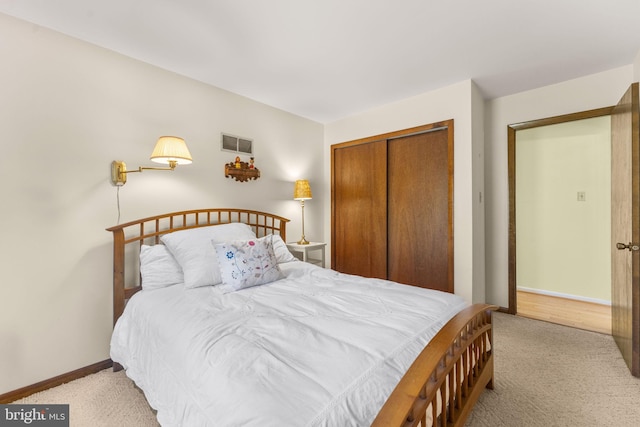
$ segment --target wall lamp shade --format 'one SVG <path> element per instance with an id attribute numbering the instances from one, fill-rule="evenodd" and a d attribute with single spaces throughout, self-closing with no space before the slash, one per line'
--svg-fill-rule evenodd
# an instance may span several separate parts
<path id="1" fill-rule="evenodd" d="M 174 170 L 177 165 L 186 165 L 192 163 L 192 157 L 183 138 L 172 136 L 163 136 L 158 139 L 150 158 L 155 163 L 167 164 L 169 168 L 149 167 L 140 167 L 135 170 L 127 170 L 125 162 L 116 160 L 112 162 L 112 172 L 111 177 L 113 185 L 117 186 L 121 186 L 125 184 L 129 173 L 141 172 L 144 170 Z"/>
<path id="2" fill-rule="evenodd" d="M 192 158 L 184 140 L 181 138 L 173 136 L 163 136 L 158 139 L 150 158 L 153 162 L 167 164 L 171 165 L 173 161 L 178 165 L 192 164 Z"/>
<path id="3" fill-rule="evenodd" d="M 312 199 L 312 194 L 310 185 L 308 180 L 296 180 L 294 187 L 294 200 L 298 200 L 301 202 L 302 218 L 302 234 L 301 238 L 297 243 L 301 245 L 309 244 L 309 241 L 306 240 L 304 230 L 304 201 Z"/>

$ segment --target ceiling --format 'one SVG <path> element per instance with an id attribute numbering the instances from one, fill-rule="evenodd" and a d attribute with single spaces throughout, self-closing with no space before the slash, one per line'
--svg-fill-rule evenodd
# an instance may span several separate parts
<path id="1" fill-rule="evenodd" d="M 116 0 L 0 0 L 0 12 L 25 20 L 316 121 L 328 123 L 371 108 L 413 96 L 471 78 L 487 99 L 503 96 L 630 64 L 640 51 L 640 0 L 537 0 L 528 2 L 511 0 Z"/>

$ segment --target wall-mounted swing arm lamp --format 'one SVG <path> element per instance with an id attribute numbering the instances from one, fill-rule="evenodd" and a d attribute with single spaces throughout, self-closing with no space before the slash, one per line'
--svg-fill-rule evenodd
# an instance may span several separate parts
<path id="1" fill-rule="evenodd" d="M 141 172 L 144 170 L 174 170 L 177 165 L 184 165 L 192 163 L 192 158 L 184 140 L 181 138 L 173 136 L 163 136 L 158 139 L 150 158 L 154 162 L 169 165 L 165 168 L 161 167 L 140 167 L 135 170 L 127 170 L 125 162 L 114 160 L 112 163 L 111 179 L 114 186 L 121 186 L 125 184 L 127 179 L 127 174 L 132 173 Z"/>
<path id="2" fill-rule="evenodd" d="M 312 200 L 312 194 L 310 186 L 309 181 L 305 179 L 306 180 L 296 180 L 294 188 L 294 200 L 298 200 L 301 202 L 302 218 L 302 234 L 301 238 L 297 243 L 301 245 L 309 244 L 309 241 L 306 240 L 304 232 L 304 200 Z"/>

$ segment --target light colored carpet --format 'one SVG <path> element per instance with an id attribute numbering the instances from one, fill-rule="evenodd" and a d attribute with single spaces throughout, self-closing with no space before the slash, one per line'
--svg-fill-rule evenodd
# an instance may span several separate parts
<path id="1" fill-rule="evenodd" d="M 155 414 L 149 406 L 142 392 L 134 386 L 133 382 L 125 375 L 124 371 L 114 372 L 108 369 L 51 389 L 28 396 L 12 403 L 39 404 L 69 404 L 70 427 L 155 427 L 159 425 L 156 420 Z"/>
<path id="2" fill-rule="evenodd" d="M 604 335 L 538 321 L 496 313 L 494 319 L 495 389 L 484 392 L 467 422 L 467 427 L 514 427 L 559 426 L 566 427 L 601 426 L 624 427 L 640 426 L 640 380 L 630 375 L 611 337 Z M 122 372 L 114 373 L 110 369 L 28 397 L 14 403 L 70 404 L 71 427 L 138 427 L 157 426 L 154 413 L 149 407 L 143 395 Z"/>
<path id="3" fill-rule="evenodd" d="M 466 424 L 469 427 L 482 427 L 523 426 L 529 427 L 546 426 L 571 427 L 594 426 L 628 427 L 640 426 L 640 379 L 632 377 L 611 336 L 495 312 L 494 353 L 495 384 L 494 390 L 487 390 L 482 394 Z"/>

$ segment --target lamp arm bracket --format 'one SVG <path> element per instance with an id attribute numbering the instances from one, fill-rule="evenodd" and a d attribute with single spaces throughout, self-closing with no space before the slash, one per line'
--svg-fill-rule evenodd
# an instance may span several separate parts
<path id="1" fill-rule="evenodd" d="M 171 167 L 164 168 L 158 167 L 140 167 L 136 170 L 130 171 L 126 171 L 125 173 L 137 172 L 141 172 L 144 170 L 167 170 L 172 171 L 176 168 L 174 166 L 173 168 Z"/>
<path id="2" fill-rule="evenodd" d="M 141 172 L 144 170 L 162 170 L 173 171 L 178 163 L 174 162 L 170 162 L 169 167 L 165 168 L 159 167 L 143 167 L 141 166 L 137 169 L 131 170 L 127 170 L 125 162 L 120 161 L 112 161 L 112 167 L 111 180 L 114 186 L 120 186 L 126 184 L 126 176 L 131 173 L 136 173 Z"/>

